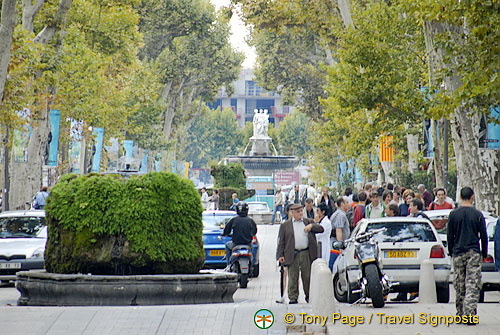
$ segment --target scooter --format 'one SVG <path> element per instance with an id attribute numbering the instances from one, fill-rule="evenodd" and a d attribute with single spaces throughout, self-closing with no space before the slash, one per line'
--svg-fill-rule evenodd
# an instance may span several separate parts
<path id="1" fill-rule="evenodd" d="M 253 267 L 252 261 L 253 257 L 251 247 L 247 245 L 237 245 L 232 248 L 231 256 L 229 261 L 228 268 L 231 272 L 238 274 L 238 280 L 240 288 L 246 288 L 247 286 L 249 276 Z"/>
<path id="2" fill-rule="evenodd" d="M 373 236 L 388 229 L 384 228 L 379 228 L 351 238 L 343 242 L 334 242 L 334 248 L 345 248 L 349 242 L 354 242 L 354 254 L 361 270 L 357 279 L 360 289 L 352 291 L 352 294 L 360 294 L 360 298 L 355 303 L 370 297 L 375 308 L 382 308 L 385 304 L 384 296 L 389 293 L 391 286 L 397 285 L 398 283 L 390 281 L 389 277 L 381 271 L 381 261 L 379 255 L 378 243 Z"/>

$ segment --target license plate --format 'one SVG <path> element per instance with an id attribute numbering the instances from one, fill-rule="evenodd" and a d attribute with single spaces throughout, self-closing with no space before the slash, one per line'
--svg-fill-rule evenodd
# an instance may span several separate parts
<path id="1" fill-rule="evenodd" d="M 209 255 L 212 256 L 224 256 L 225 254 L 225 250 L 210 250 Z"/>
<path id="2" fill-rule="evenodd" d="M 21 263 L 0 263 L 0 269 L 20 269 L 21 267 Z"/>
<path id="3" fill-rule="evenodd" d="M 385 258 L 416 258 L 416 251 L 398 250 L 396 251 L 385 251 Z"/>

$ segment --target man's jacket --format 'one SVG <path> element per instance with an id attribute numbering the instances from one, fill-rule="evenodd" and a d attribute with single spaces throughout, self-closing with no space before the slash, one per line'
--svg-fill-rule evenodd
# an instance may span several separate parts
<path id="1" fill-rule="evenodd" d="M 295 242 L 293 226 L 292 220 L 291 218 L 281 224 L 279 232 L 278 257 L 284 257 L 285 259 L 284 265 L 289 265 L 293 262 L 295 255 Z M 310 257 L 312 263 L 317 257 L 317 243 L 315 234 L 324 232 L 324 229 L 321 225 L 314 223 L 314 221 L 310 219 L 303 219 L 304 227 L 309 224 L 312 224 L 313 226 L 311 230 L 308 234 L 308 250 Z"/>

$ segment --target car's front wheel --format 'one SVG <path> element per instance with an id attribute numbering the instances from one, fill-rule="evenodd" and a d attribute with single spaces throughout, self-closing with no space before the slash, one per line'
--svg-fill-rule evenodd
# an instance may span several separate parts
<path id="1" fill-rule="evenodd" d="M 440 303 L 448 303 L 449 301 L 450 294 L 449 287 L 449 283 L 448 283 L 444 286 L 439 286 L 436 288 L 437 292 L 437 302 Z"/>
<path id="2" fill-rule="evenodd" d="M 350 284 L 349 279 L 348 277 L 346 278 L 347 282 L 347 302 L 351 304 L 355 303 L 357 301 L 361 298 L 361 293 L 352 293 L 353 289 Z"/>
<path id="3" fill-rule="evenodd" d="M 334 293 L 335 297 L 338 302 L 347 302 L 347 291 L 342 289 L 338 273 L 334 275 L 333 281 L 333 285 Z"/>

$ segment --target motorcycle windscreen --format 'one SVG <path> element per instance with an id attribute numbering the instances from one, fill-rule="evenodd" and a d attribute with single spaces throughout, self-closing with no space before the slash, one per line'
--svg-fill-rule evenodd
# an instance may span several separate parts
<path id="1" fill-rule="evenodd" d="M 363 264 L 364 263 L 371 262 L 375 261 L 377 253 L 377 246 L 376 244 L 368 243 L 363 243 L 365 244 L 360 244 L 357 250 L 357 255 Z"/>

